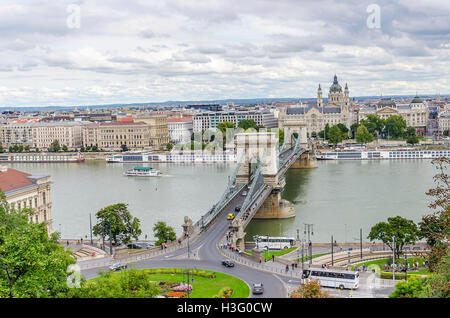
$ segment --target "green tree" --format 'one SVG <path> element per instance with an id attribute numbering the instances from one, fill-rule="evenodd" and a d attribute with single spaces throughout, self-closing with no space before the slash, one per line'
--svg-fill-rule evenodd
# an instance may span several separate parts
<path id="1" fill-rule="evenodd" d="M 401 116 L 397 115 L 393 115 L 386 119 L 385 125 L 386 129 L 386 130 L 391 137 L 396 138 L 403 137 L 406 126 L 406 122 Z"/>
<path id="2" fill-rule="evenodd" d="M 405 132 L 405 136 L 409 137 L 416 136 L 416 128 L 411 126 L 410 126 L 406 128 Z"/>
<path id="3" fill-rule="evenodd" d="M 74 264 L 75 260 L 71 256 L 71 252 L 64 249 L 57 241 L 60 233 L 54 233 L 48 236 L 46 223 L 35 223 L 29 222 L 29 217 L 34 215 L 35 211 L 29 208 L 20 210 L 12 209 L 7 202 L 4 194 L 0 190 L 0 297 L 23 298 L 33 298 L 66 297 L 68 292 L 67 277 L 71 274 L 68 270 L 69 265 Z"/>
<path id="4" fill-rule="evenodd" d="M 90 149 L 94 152 L 98 152 L 99 150 L 97 143 L 96 145 L 92 146 L 92 149 Z"/>
<path id="5" fill-rule="evenodd" d="M 449 290 L 450 282 L 450 257 L 448 253 L 437 263 L 435 272 L 425 278 L 424 285 L 420 296 L 427 298 L 450 298 L 450 288 Z"/>
<path id="6" fill-rule="evenodd" d="M 132 238 L 137 239 L 142 232 L 140 228 L 140 222 L 138 218 L 132 216 L 128 209 L 127 204 L 121 203 L 110 205 L 100 210 L 96 213 L 97 223 L 93 228 L 94 235 L 98 235 L 109 238 L 110 229 L 111 227 L 111 238 L 116 246 L 119 242 L 127 243 L 130 242 Z"/>
<path id="7" fill-rule="evenodd" d="M 365 126 L 361 124 L 356 130 L 355 139 L 358 143 L 361 143 L 365 144 L 370 142 L 374 140 L 374 139 L 373 135 L 369 132 Z"/>
<path id="8" fill-rule="evenodd" d="M 28 152 L 30 151 L 30 146 L 28 145 L 27 144 L 24 148 L 25 151 Z"/>
<path id="9" fill-rule="evenodd" d="M 0 146 L 0 153 L 4 153 L 5 151 L 5 150 L 1 144 Z"/>
<path id="10" fill-rule="evenodd" d="M 353 138 L 355 138 L 356 132 L 357 130 L 360 125 L 359 123 L 355 123 L 351 125 L 350 128 L 351 134 Z"/>
<path id="11" fill-rule="evenodd" d="M 427 240 L 427 244 L 431 247 L 428 260 L 428 266 L 431 272 L 435 270 L 442 257 L 448 254 L 448 242 L 450 238 L 449 224 L 450 222 L 450 183 L 449 176 L 446 172 L 450 163 L 450 159 L 445 157 L 434 159 L 430 162 L 434 165 L 438 172 L 434 177 L 435 188 L 429 189 L 425 194 L 434 200 L 427 206 L 434 211 L 433 213 L 423 216 L 419 225 L 422 235 Z"/>
<path id="12" fill-rule="evenodd" d="M 69 151 L 68 150 L 68 148 L 65 144 L 62 146 L 62 150 L 65 152 Z"/>
<path id="13" fill-rule="evenodd" d="M 390 217 L 386 220 L 389 222 L 380 222 L 372 227 L 368 237 L 371 241 L 376 240 L 380 240 L 387 245 L 394 252 L 393 242 L 393 238 L 396 238 L 395 250 L 395 254 L 398 259 L 402 251 L 405 244 L 415 244 L 416 241 L 421 238 L 421 233 L 419 229 L 415 223 L 411 220 L 406 219 L 400 216 Z"/>
<path id="14" fill-rule="evenodd" d="M 238 127 L 243 129 L 246 130 L 250 128 L 252 128 L 258 131 L 260 127 L 257 124 L 253 119 L 248 119 L 250 120 L 243 120 L 239 121 L 238 126 Z"/>
<path id="15" fill-rule="evenodd" d="M 166 150 L 170 150 L 169 151 L 173 149 L 173 145 L 171 143 L 167 143 L 166 148 L 168 149 Z"/>
<path id="16" fill-rule="evenodd" d="M 60 144 L 58 140 L 54 140 L 48 149 L 49 152 L 56 152 L 60 151 L 61 147 L 60 148 Z"/>
<path id="17" fill-rule="evenodd" d="M 417 136 L 408 136 L 406 140 L 407 143 L 412 145 L 420 143 L 419 142 L 419 137 Z"/>
<path id="18" fill-rule="evenodd" d="M 395 286 L 395 290 L 388 296 L 391 298 L 417 298 L 421 296 L 424 286 L 421 278 L 416 276 L 419 276 L 417 275 L 410 275 L 410 276 L 407 281 L 402 281 L 398 282 Z"/>
<path id="19" fill-rule="evenodd" d="M 342 137 L 342 133 L 338 126 L 336 125 L 335 125 L 331 127 L 328 134 L 328 141 L 333 144 L 336 145 L 341 142 L 342 142 L 343 138 Z"/>
<path id="20" fill-rule="evenodd" d="M 363 124 L 367 128 L 370 133 L 374 135 L 378 135 L 382 133 L 384 126 L 385 128 L 385 120 L 384 120 L 377 115 L 369 114 L 366 119 L 364 119 L 360 120 L 360 124 Z"/>
<path id="21" fill-rule="evenodd" d="M 14 148 L 11 146 L 10 145 L 8 149 L 9 153 L 13 153 L 14 152 Z"/>
<path id="22" fill-rule="evenodd" d="M 324 138 L 328 140 L 329 139 L 329 135 L 330 125 L 328 123 L 325 125 L 324 132 Z"/>
<path id="23" fill-rule="evenodd" d="M 232 129 L 236 128 L 234 123 L 232 122 L 222 122 L 217 124 L 216 128 L 220 130 L 225 137 L 226 131 L 228 129 Z"/>
<path id="24" fill-rule="evenodd" d="M 346 133 L 350 132 L 349 131 L 349 130 L 344 124 L 340 123 L 338 124 L 337 125 L 339 129 L 340 129 L 343 134 Z"/>
<path id="25" fill-rule="evenodd" d="M 155 224 L 153 228 L 154 234 L 155 237 L 158 238 L 156 245 L 160 245 L 168 240 L 172 241 L 176 240 L 176 234 L 174 230 L 171 226 L 168 226 L 165 222 L 161 221 L 160 221 Z"/>
<path id="26" fill-rule="evenodd" d="M 329 298 L 330 296 L 328 292 L 327 291 L 323 291 L 319 281 L 317 280 L 312 280 L 302 285 L 296 290 L 294 290 L 291 294 L 290 298 Z"/>

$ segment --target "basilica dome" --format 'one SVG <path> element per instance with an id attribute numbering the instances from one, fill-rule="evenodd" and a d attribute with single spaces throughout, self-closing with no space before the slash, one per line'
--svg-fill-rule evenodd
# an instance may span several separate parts
<path id="1" fill-rule="evenodd" d="M 342 92 L 342 88 L 338 82 L 337 80 L 337 76 L 335 74 L 333 83 L 330 87 L 330 92 Z"/>

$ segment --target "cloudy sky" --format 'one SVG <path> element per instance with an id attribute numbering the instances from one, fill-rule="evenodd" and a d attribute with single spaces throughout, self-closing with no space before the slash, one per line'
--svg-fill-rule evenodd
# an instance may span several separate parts
<path id="1" fill-rule="evenodd" d="M 351 96 L 402 94 L 423 94 L 450 94 L 450 0 L 349 1 L 253 0 L 196 1 L 182 0 L 97 0 L 74 1 L 54 0 L 1 0 L 0 5 L 0 106 L 76 105 L 239 98 L 282 97 L 315 97 L 318 83 L 327 91 L 335 72 L 342 84 L 348 82 Z"/>

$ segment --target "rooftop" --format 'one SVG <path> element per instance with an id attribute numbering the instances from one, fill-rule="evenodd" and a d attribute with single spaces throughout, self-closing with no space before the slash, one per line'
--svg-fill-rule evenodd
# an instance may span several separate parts
<path id="1" fill-rule="evenodd" d="M 15 169 L 9 168 L 6 166 L 0 166 L 0 189 L 5 193 L 34 185 L 36 184 L 37 180 L 44 178 L 49 176 L 35 176 Z"/>

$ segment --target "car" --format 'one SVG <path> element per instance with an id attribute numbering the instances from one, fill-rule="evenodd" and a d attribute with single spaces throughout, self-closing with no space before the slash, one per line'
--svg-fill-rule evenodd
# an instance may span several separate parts
<path id="1" fill-rule="evenodd" d="M 236 206 L 235 209 L 236 212 L 239 212 L 241 208 L 240 206 Z"/>
<path id="2" fill-rule="evenodd" d="M 243 191 L 242 194 L 242 196 L 246 196 L 247 195 L 247 191 Z"/>
<path id="3" fill-rule="evenodd" d="M 128 266 L 128 264 L 114 263 L 116 264 L 112 264 L 109 268 L 109 270 L 116 271 L 120 271 L 122 269 L 126 269 Z"/>
<path id="4" fill-rule="evenodd" d="M 252 293 L 255 294 L 263 294 L 264 290 L 263 285 L 262 283 L 254 283 L 252 289 Z"/>
<path id="5" fill-rule="evenodd" d="M 155 247 L 155 244 L 151 243 L 139 243 L 139 245 L 143 248 L 148 249 L 152 247 Z"/>
<path id="6" fill-rule="evenodd" d="M 229 213 L 227 216 L 227 220 L 233 220 L 235 216 L 233 213 Z"/>
<path id="7" fill-rule="evenodd" d="M 129 243 L 128 245 L 127 243 L 127 247 L 130 249 L 144 249 L 142 248 L 144 247 L 139 244 L 133 243 Z"/>
<path id="8" fill-rule="evenodd" d="M 227 267 L 234 267 L 234 264 L 231 260 L 227 259 L 222 261 L 222 265 L 223 265 Z"/>

